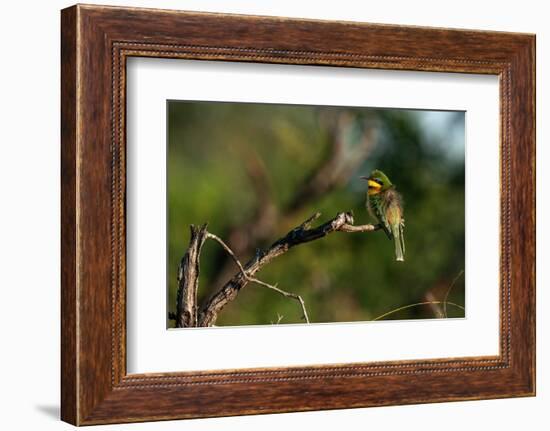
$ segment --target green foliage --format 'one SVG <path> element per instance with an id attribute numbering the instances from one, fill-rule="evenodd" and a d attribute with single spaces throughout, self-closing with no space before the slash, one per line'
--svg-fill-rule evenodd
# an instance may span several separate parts
<path id="1" fill-rule="evenodd" d="M 318 210 L 323 213 L 321 221 L 333 217 L 337 212 L 353 210 L 356 224 L 373 223 L 365 208 L 366 183 L 358 178 L 376 168 L 383 170 L 404 197 L 406 255 L 405 262 L 395 262 L 393 243 L 381 232 L 356 234 L 334 233 L 321 240 L 298 246 L 274 261 L 257 275 L 262 280 L 303 296 L 312 322 L 371 320 L 393 309 L 418 302 L 443 300 L 453 280 L 464 268 L 465 239 L 464 146 L 464 112 L 430 112 L 431 116 L 441 116 L 437 130 L 427 126 L 422 112 L 391 109 L 346 108 L 224 103 L 169 102 L 168 175 L 168 272 L 170 309 L 175 310 L 177 266 L 186 249 L 189 238 L 189 225 L 208 222 L 210 231 L 227 240 L 231 229 L 253 221 L 259 198 L 246 166 L 251 157 L 262 162 L 270 186 L 272 203 L 279 213 L 285 214 L 296 193 L 330 154 L 333 118 L 346 113 L 352 119 L 345 135 L 344 151 L 352 155 L 367 127 L 377 130 L 376 145 L 356 171 L 347 173 L 345 181 L 289 216 L 279 219 L 271 237 L 255 246 L 265 247 Z M 278 315 L 283 315 L 281 323 L 300 323 L 301 311 L 298 303 L 260 286 L 249 284 L 219 316 L 217 325 L 231 325 L 277 323 Z M 201 256 L 200 296 L 203 297 L 220 287 L 212 285 L 221 267 L 228 263 L 216 243 L 207 242 Z M 434 309 L 428 306 L 407 308 L 386 318 L 391 319 L 434 318 Z M 464 306 L 464 277 L 460 276 L 447 299 Z M 448 317 L 464 317 L 463 310 L 448 306 Z M 238 257 L 244 264 L 253 254 L 253 249 Z"/>

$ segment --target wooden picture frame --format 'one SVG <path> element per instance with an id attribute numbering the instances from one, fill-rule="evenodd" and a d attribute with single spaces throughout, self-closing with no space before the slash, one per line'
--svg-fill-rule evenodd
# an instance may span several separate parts
<path id="1" fill-rule="evenodd" d="M 62 235 L 61 416 L 64 421 L 78 425 L 330 409 L 535 395 L 535 35 L 414 27 L 110 7 L 77 5 L 62 11 L 61 41 L 62 173 Z M 498 75 L 500 84 L 501 215 L 500 222 L 500 352 L 499 356 L 238 370 L 144 374 L 126 374 L 125 262 L 125 64 L 130 56 L 312 65 L 401 70 L 454 72 Z"/>

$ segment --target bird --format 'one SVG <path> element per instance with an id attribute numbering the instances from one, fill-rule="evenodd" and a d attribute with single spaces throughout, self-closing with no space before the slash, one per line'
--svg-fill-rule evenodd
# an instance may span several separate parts
<path id="1" fill-rule="evenodd" d="M 405 246 L 404 241 L 404 229 L 403 200 L 401 195 L 397 192 L 396 188 L 382 171 L 374 169 L 369 176 L 360 176 L 361 179 L 367 180 L 368 186 L 366 205 L 371 216 L 375 218 L 390 240 L 394 241 L 396 261 L 404 261 Z"/>

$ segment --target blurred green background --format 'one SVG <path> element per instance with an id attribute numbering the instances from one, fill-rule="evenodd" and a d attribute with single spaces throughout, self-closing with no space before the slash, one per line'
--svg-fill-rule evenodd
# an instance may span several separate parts
<path id="1" fill-rule="evenodd" d="M 320 240 L 298 246 L 268 265 L 256 276 L 261 280 L 302 296 L 312 323 L 371 320 L 400 307 L 423 302 L 443 301 L 449 290 L 448 301 L 461 305 L 465 304 L 464 267 L 465 245 L 465 188 L 464 150 L 465 114 L 461 112 L 208 102 L 168 101 L 168 299 L 170 312 L 176 309 L 177 268 L 189 242 L 189 225 L 208 223 L 208 229 L 230 245 L 243 264 L 253 256 L 255 249 L 267 247 L 318 210 L 322 213 L 319 224 L 344 211 L 353 211 L 356 225 L 374 222 L 365 208 L 366 182 L 358 178 L 377 167 L 386 173 L 404 197 L 406 262 L 395 262 L 393 243 L 382 232 L 349 234 L 336 232 Z M 215 325 L 242 325 L 303 323 L 301 310 L 298 303 L 261 286 L 249 283 L 221 313 Z M 207 241 L 202 251 L 199 300 L 210 295 L 239 270 L 215 242 Z M 424 304 L 389 314 L 383 319 L 412 319 L 444 317 L 464 317 L 464 310 L 452 305 Z"/>

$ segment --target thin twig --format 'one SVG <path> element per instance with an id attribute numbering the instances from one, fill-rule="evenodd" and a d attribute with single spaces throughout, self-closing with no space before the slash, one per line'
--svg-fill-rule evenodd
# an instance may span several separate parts
<path id="1" fill-rule="evenodd" d="M 461 277 L 464 272 L 464 270 L 461 270 L 458 275 L 454 278 L 451 284 L 447 290 L 443 303 L 444 313 L 445 318 L 447 318 L 447 308 L 446 306 L 448 297 L 452 289 L 460 277 Z"/>
<path id="2" fill-rule="evenodd" d="M 279 288 L 275 285 L 272 285 L 250 276 L 248 274 L 236 256 L 228 245 L 220 238 L 214 234 L 207 232 L 206 237 L 215 241 L 220 244 L 231 257 L 236 264 L 240 270 L 245 279 L 249 281 L 273 290 L 286 297 L 295 299 L 295 300 L 299 301 L 303 313 L 303 317 L 308 324 L 310 323 L 307 311 L 303 299 L 300 295 L 285 291 Z"/>
<path id="3" fill-rule="evenodd" d="M 277 325 L 281 322 L 284 317 L 284 316 L 279 314 L 278 312 L 277 314 L 277 322 L 270 321 L 272 322 L 269 322 L 273 325 Z"/>
<path id="4" fill-rule="evenodd" d="M 307 322 L 305 323 L 310 323 L 307 311 L 303 299 L 300 295 L 285 291 L 279 288 L 275 285 L 271 285 L 254 278 L 248 277 L 249 281 L 253 282 L 257 284 L 273 290 L 286 297 L 296 299 L 300 304 L 302 309 L 303 315 L 303 319 Z"/>
<path id="5" fill-rule="evenodd" d="M 422 302 L 408 305 L 392 310 L 377 317 L 371 320 L 375 321 L 380 320 L 383 318 L 402 310 L 422 305 L 439 304 L 443 304 L 443 301 L 425 301 L 427 302 Z M 452 302 L 446 302 L 450 305 L 452 305 L 459 308 L 463 310 L 465 310 L 466 309 L 462 306 Z"/>
<path id="6" fill-rule="evenodd" d="M 239 260 L 228 245 L 220 238 L 214 234 L 207 232 L 206 237 L 215 241 L 219 243 L 231 257 L 245 277 L 249 278 L 247 274 Z"/>
<path id="7" fill-rule="evenodd" d="M 321 213 L 320 212 L 316 212 L 302 223 L 299 227 L 299 229 L 310 229 L 313 222 L 317 220 L 321 215 Z"/>

